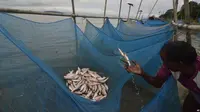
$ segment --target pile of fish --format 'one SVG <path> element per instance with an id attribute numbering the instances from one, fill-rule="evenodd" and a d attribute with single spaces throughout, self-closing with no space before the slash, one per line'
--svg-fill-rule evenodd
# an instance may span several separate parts
<path id="1" fill-rule="evenodd" d="M 84 68 L 80 69 L 78 66 L 78 70 L 74 72 L 73 70 L 69 72 L 69 73 L 64 76 L 64 79 L 66 79 L 66 85 L 70 90 L 72 92 L 76 94 L 80 95 L 85 98 L 93 101 L 97 101 L 101 100 L 106 97 L 107 97 L 107 93 L 109 88 L 108 87 L 106 83 L 109 78 L 107 77 L 102 77 L 95 72 L 90 70 L 88 69 L 90 68 Z"/>

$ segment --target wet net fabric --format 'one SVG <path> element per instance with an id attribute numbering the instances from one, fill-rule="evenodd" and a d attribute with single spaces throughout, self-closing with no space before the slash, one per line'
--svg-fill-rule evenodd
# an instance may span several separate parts
<path id="1" fill-rule="evenodd" d="M 141 24 L 138 24 L 134 21 L 129 20 L 126 22 L 125 22 L 121 20 L 116 29 L 124 35 L 125 35 L 125 37 L 127 36 L 134 37 L 134 39 L 145 38 L 147 36 L 154 36 L 154 35 L 163 33 L 168 31 L 173 28 L 168 24 L 163 26 L 155 27 L 151 27 L 145 26 Z"/>
<path id="2" fill-rule="evenodd" d="M 146 20 L 144 23 L 145 26 L 152 26 L 150 27 L 162 26 L 168 24 L 168 22 L 160 20 Z"/>
<path id="3" fill-rule="evenodd" d="M 112 24 L 110 23 L 109 19 L 106 19 L 105 23 L 101 29 L 102 29 L 104 33 L 105 33 L 109 36 L 112 37 L 117 40 L 121 40 L 126 41 L 126 40 L 130 41 L 131 40 L 135 40 L 144 38 L 148 37 L 152 37 L 152 38 L 156 36 L 159 37 L 161 35 L 162 35 L 161 37 L 168 34 L 170 32 L 172 32 L 172 27 L 168 25 L 160 27 L 146 27 L 143 25 L 137 23 L 133 21 L 130 21 L 126 22 L 126 23 L 121 20 L 117 27 L 118 28 L 114 28 Z"/>
<path id="4" fill-rule="evenodd" d="M 104 54 L 103 50 L 99 50 L 91 40 L 83 34 L 81 30 L 74 24 L 71 18 L 51 23 L 38 23 L 13 16 L 5 14 L 0 14 L 0 51 L 1 49 L 0 58 L 0 65 L 1 63 L 0 72 L 0 111 L 11 112 L 13 111 L 18 112 L 37 112 L 35 111 L 47 112 L 118 112 L 120 107 L 120 102 L 121 90 L 125 82 L 130 79 L 132 75 L 128 74 L 121 65 L 119 61 L 120 56 L 109 56 Z M 78 67 L 88 67 L 102 73 L 110 78 L 108 82 L 109 90 L 107 98 L 106 98 L 99 102 L 90 101 L 72 93 L 67 88 L 63 79 L 64 74 L 70 70 L 75 69 Z M 163 86 L 152 101 L 144 107 L 141 111 L 155 112 L 169 112 L 167 107 L 175 105 L 176 106 L 172 111 L 176 112 L 179 107 L 179 101 L 177 95 L 176 81 L 170 78 Z M 159 51 L 162 46 L 168 39 L 165 40 L 134 51 L 128 53 L 129 57 L 135 60 L 144 67 L 145 71 L 151 74 L 155 74 L 161 63 L 159 56 Z M 149 89 L 154 89 L 142 79 L 134 76 L 138 85 L 143 86 Z M 147 110 L 151 108 L 152 111 Z"/>
<path id="5" fill-rule="evenodd" d="M 142 38 L 134 36 L 129 38 L 132 38 L 132 40 L 127 41 L 129 40 L 124 41 L 122 40 L 123 36 L 121 36 L 119 32 L 115 29 L 113 27 L 109 22 L 107 25 L 107 21 L 104 25 L 103 28 L 98 28 L 88 21 L 86 24 L 85 32 L 84 33 L 91 43 L 101 52 L 106 55 L 112 56 L 115 55 L 119 55 L 118 48 L 122 49 L 125 52 L 133 52 L 138 50 L 152 45 L 158 43 L 165 41 L 167 41 L 172 38 L 173 31 L 172 29 L 168 29 L 164 32 L 150 36 L 147 35 Z M 128 29 L 128 27 L 125 28 Z M 132 30 L 134 31 L 133 28 Z M 121 37 L 121 41 L 120 39 Z M 108 33 L 109 32 L 111 33 Z"/>
<path id="6" fill-rule="evenodd" d="M 177 86 L 174 85 L 177 85 L 175 80 L 172 75 L 165 83 L 159 93 L 157 93 L 157 95 L 152 99 L 150 103 L 145 106 L 141 111 L 142 112 L 181 112 L 181 108 L 180 103 L 177 99 L 178 99 L 178 90 Z"/>

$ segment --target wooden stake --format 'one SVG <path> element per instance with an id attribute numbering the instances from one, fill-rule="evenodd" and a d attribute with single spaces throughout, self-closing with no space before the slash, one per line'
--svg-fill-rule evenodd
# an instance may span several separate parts
<path id="1" fill-rule="evenodd" d="M 132 3 L 128 3 L 129 7 L 128 16 L 128 20 L 130 18 L 130 14 L 131 8 L 133 5 Z"/>
<path id="2" fill-rule="evenodd" d="M 190 13 L 189 4 L 189 0 L 184 0 L 185 16 L 185 22 L 186 24 L 190 24 Z M 191 44 L 191 39 L 190 30 L 187 30 L 186 35 L 187 43 Z"/>
<path id="3" fill-rule="evenodd" d="M 177 5 L 176 4 L 178 0 L 173 0 L 173 9 L 174 17 L 174 21 L 176 24 L 178 20 L 177 19 Z M 177 41 L 177 33 L 178 29 L 176 25 L 175 27 L 174 37 L 173 40 L 176 41 Z"/>
<path id="4" fill-rule="evenodd" d="M 120 5 L 118 17 L 119 19 L 118 18 L 118 23 L 119 25 L 121 14 L 121 10 L 122 4 L 122 0 L 120 0 Z"/>
<path id="5" fill-rule="evenodd" d="M 139 19 L 138 15 L 140 11 L 141 3 L 142 5 L 143 0 L 141 0 L 139 5 L 137 13 L 135 19 Z"/>
<path id="6" fill-rule="evenodd" d="M 75 0 L 71 0 L 72 6 L 72 15 L 74 22 L 75 24 L 76 22 L 75 9 L 74 1 Z"/>
<path id="7" fill-rule="evenodd" d="M 103 24 L 105 23 L 106 12 L 107 6 L 107 0 L 105 0 L 104 13 Z"/>

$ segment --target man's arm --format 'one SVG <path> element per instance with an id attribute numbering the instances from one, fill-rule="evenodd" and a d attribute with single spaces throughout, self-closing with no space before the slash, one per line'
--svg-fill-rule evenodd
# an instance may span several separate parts
<path id="1" fill-rule="evenodd" d="M 146 81 L 150 84 L 157 88 L 161 88 L 163 84 L 166 80 L 164 80 L 160 78 L 159 77 L 158 75 L 154 77 L 151 76 L 144 72 L 143 71 L 143 75 L 142 73 L 141 75 L 145 80 Z"/>
<path id="2" fill-rule="evenodd" d="M 163 83 L 167 80 L 170 75 L 170 72 L 163 64 L 157 73 L 157 75 L 155 77 L 151 76 L 143 71 L 141 75 L 147 82 L 157 88 L 158 88 L 162 87 Z"/>
<path id="3" fill-rule="evenodd" d="M 129 66 L 127 65 L 129 64 L 125 64 L 125 66 L 124 66 L 126 70 L 130 73 L 132 73 L 140 76 L 144 78 L 144 80 L 145 80 L 150 84 L 157 88 L 158 88 L 162 87 L 163 83 L 167 80 L 170 75 L 170 72 L 163 64 L 157 73 L 158 74 L 154 77 L 151 77 L 153 76 L 147 74 L 147 73 L 143 71 L 139 64 L 137 64 L 137 63 L 133 61 L 131 62 L 135 63 L 135 65 Z"/>

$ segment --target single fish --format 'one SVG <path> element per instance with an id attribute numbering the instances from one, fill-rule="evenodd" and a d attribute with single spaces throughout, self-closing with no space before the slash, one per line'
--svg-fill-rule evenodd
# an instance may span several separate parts
<path id="1" fill-rule="evenodd" d="M 103 85 L 105 88 L 107 92 L 109 88 L 108 87 L 106 84 L 103 84 Z"/>
<path id="2" fill-rule="evenodd" d="M 101 83 L 105 83 L 109 78 L 108 77 L 104 77 L 102 78 L 97 78 L 97 80 Z"/>
<path id="3" fill-rule="evenodd" d="M 103 99 L 104 98 L 106 97 L 103 96 L 98 96 L 94 98 L 95 101 L 99 101 Z"/>
<path id="4" fill-rule="evenodd" d="M 82 68 L 81 70 L 82 72 L 86 72 L 89 71 L 89 68 Z"/>
<path id="5" fill-rule="evenodd" d="M 101 84 L 102 92 L 101 90 L 102 95 L 105 95 L 103 96 L 107 95 L 105 87 L 102 85 Z"/>
<path id="6" fill-rule="evenodd" d="M 86 92 L 87 88 L 87 85 L 85 84 L 83 84 L 80 89 L 80 90 L 82 93 Z"/>
<path id="7" fill-rule="evenodd" d="M 89 99 L 92 93 L 92 91 L 89 91 L 87 95 L 84 97 Z"/>
<path id="8" fill-rule="evenodd" d="M 129 66 L 131 66 L 131 64 L 127 55 L 124 53 L 122 51 L 119 47 L 118 49 L 122 57 L 125 59 Z"/>

